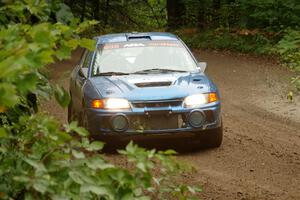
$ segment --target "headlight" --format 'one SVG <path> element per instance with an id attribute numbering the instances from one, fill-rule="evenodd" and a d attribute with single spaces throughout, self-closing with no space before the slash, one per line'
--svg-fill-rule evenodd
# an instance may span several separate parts
<path id="1" fill-rule="evenodd" d="M 129 104 L 128 100 L 119 98 L 109 98 L 107 99 L 93 100 L 91 106 L 93 107 L 91 108 L 102 109 L 117 110 L 124 109 L 128 109 L 130 108 L 130 104 Z"/>
<path id="2" fill-rule="evenodd" d="M 201 106 L 201 105 L 213 102 L 218 101 L 218 97 L 216 93 L 208 93 L 204 94 L 198 94 L 189 96 L 184 99 L 184 106 L 190 108 Z"/>

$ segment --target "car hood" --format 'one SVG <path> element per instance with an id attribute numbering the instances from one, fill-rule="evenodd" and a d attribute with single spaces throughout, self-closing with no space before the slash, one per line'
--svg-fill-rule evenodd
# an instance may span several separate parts
<path id="1" fill-rule="evenodd" d="M 154 100 L 159 100 L 176 99 L 183 98 L 187 96 L 192 94 L 203 93 L 209 92 L 211 83 L 209 79 L 202 73 L 171 73 L 167 74 L 156 74 L 136 75 L 114 76 L 110 76 L 94 77 L 90 79 L 92 83 L 99 93 L 101 98 L 125 98 L 132 101 L 140 101 L 145 100 L 149 101 Z"/>

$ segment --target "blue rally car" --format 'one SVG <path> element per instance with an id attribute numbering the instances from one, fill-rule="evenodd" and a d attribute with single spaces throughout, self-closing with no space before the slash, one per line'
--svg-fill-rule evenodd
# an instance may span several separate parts
<path id="1" fill-rule="evenodd" d="M 197 61 L 184 43 L 175 35 L 168 33 L 123 33 L 119 34 L 112 34 L 96 37 L 97 45 L 95 51 L 85 50 L 78 65 L 74 69 L 71 75 L 70 88 L 71 102 L 68 109 L 68 121 L 78 120 L 80 125 L 88 129 L 93 138 L 103 140 L 108 143 L 112 142 L 112 137 L 121 140 L 130 140 L 136 136 L 143 140 L 152 137 L 165 137 L 169 143 L 173 137 L 188 138 L 187 141 L 200 142 L 208 147 L 220 147 L 223 135 L 219 93 L 217 87 L 204 73 L 206 63 Z"/>

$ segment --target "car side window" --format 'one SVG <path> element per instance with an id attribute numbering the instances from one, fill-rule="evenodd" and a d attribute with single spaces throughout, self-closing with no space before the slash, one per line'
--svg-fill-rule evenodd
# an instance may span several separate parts
<path id="1" fill-rule="evenodd" d="M 86 50 L 83 55 L 82 58 L 80 65 L 81 71 L 86 78 L 88 75 L 88 68 L 91 61 L 92 60 L 93 52 L 89 52 L 91 51 Z"/>
<path id="2" fill-rule="evenodd" d="M 88 51 L 86 50 L 82 53 L 80 61 L 79 66 L 82 67 L 84 62 L 86 58 L 86 56 Z"/>
<path id="3" fill-rule="evenodd" d="M 86 57 L 84 59 L 83 63 L 81 67 L 84 68 L 88 68 L 91 61 L 92 60 L 93 52 L 87 51 Z"/>

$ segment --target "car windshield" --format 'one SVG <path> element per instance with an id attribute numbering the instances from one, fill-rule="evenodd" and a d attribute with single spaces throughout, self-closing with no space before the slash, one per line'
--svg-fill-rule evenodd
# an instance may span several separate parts
<path id="1" fill-rule="evenodd" d="M 103 45 L 97 50 L 96 56 L 92 71 L 92 76 L 102 75 L 123 75 L 135 73 L 153 73 L 162 72 L 166 73 L 173 72 L 188 72 L 195 71 L 197 66 L 194 60 L 183 44 L 178 41 L 142 41 L 144 42 L 136 41 L 138 42 L 133 42 L 111 43 Z"/>

